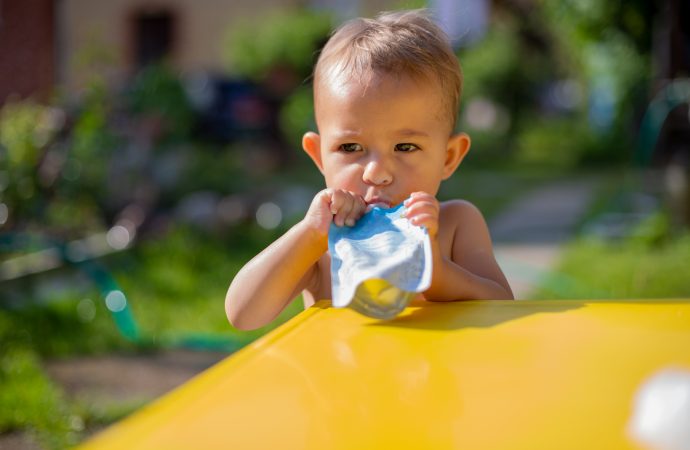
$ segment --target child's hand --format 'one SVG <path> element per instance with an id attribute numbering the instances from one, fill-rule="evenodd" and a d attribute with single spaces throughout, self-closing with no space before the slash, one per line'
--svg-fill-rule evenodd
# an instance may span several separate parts
<path id="1" fill-rule="evenodd" d="M 359 195 L 340 189 L 331 189 L 329 188 L 321 191 L 315 196 L 305 217 L 305 221 L 312 227 L 322 233 L 327 235 L 329 227 L 332 221 L 338 226 L 353 226 L 358 219 L 366 212 L 366 204 L 363 198 Z"/>
<path id="2" fill-rule="evenodd" d="M 440 205 L 438 201 L 433 195 L 423 192 L 414 192 L 404 203 L 406 210 L 406 216 L 412 224 L 425 227 L 432 239 L 435 239 L 438 232 L 439 222 Z"/>

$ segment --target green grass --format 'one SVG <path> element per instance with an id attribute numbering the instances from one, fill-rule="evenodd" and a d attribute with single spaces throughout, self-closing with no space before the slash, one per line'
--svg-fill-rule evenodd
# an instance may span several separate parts
<path id="1" fill-rule="evenodd" d="M 0 357 L 0 432 L 11 430 L 26 430 L 47 448 L 62 448 L 77 442 L 77 433 L 81 429 L 77 418 L 71 413 L 71 409 L 63 394 L 44 373 L 36 353 L 29 348 L 13 345 L 9 345 L 5 342 Z"/>
<path id="2" fill-rule="evenodd" d="M 225 293 L 233 277 L 242 266 L 276 237 L 280 231 L 269 232 L 255 227 L 242 226 L 233 231 L 227 238 L 222 239 L 186 229 L 173 230 L 163 238 L 146 242 L 119 261 L 121 267 L 115 271 L 115 277 L 129 297 L 134 315 L 144 333 L 154 340 L 165 342 L 166 338 L 203 333 L 214 333 L 245 344 L 286 320 L 302 309 L 298 299 L 271 324 L 261 329 L 249 332 L 240 332 L 230 326 L 225 315 L 224 304 Z"/>
<path id="3" fill-rule="evenodd" d="M 63 292 L 60 298 L 45 304 L 33 304 L 20 309 L 0 309 L 0 385 L 0 433 L 19 430 L 29 433 L 45 448 L 64 448 L 78 442 L 86 426 L 103 423 L 104 416 L 69 399 L 59 387 L 45 373 L 41 363 L 43 358 L 56 358 L 79 354 L 93 354 L 116 351 L 136 351 L 136 347 L 122 339 L 104 306 L 97 304 L 93 316 L 87 321 L 79 312 L 84 292 L 80 290 L 73 296 Z"/>
<path id="4" fill-rule="evenodd" d="M 539 290 L 535 293 L 534 298 L 608 299 L 643 299 L 690 298 L 690 232 L 682 235 L 659 242 L 651 243 L 630 240 L 623 242 L 604 242 L 600 240 L 581 238 L 569 244 L 557 269 L 556 274 L 546 279 Z"/>

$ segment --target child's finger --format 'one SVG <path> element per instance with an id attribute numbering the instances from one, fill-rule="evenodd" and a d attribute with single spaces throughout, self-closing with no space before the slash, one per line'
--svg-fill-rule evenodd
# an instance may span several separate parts
<path id="1" fill-rule="evenodd" d="M 432 195 L 424 193 L 413 193 L 404 203 L 406 210 L 410 210 L 412 208 L 416 205 L 423 204 L 433 205 L 437 210 L 440 210 L 440 204 L 436 198 Z"/>
<path id="2" fill-rule="evenodd" d="M 413 225 L 425 227 L 432 237 L 436 236 L 438 229 L 438 224 L 440 212 L 440 204 L 435 196 L 421 192 L 419 193 L 413 193 L 405 203 L 405 215 Z"/>
<path id="3" fill-rule="evenodd" d="M 428 208 L 418 208 L 409 212 L 405 215 L 411 223 L 415 225 L 425 226 L 429 227 L 429 220 L 433 220 L 437 225 L 439 218 L 439 214 L 435 210 Z"/>
<path id="4" fill-rule="evenodd" d="M 342 218 L 339 214 L 342 210 L 346 201 L 345 194 L 341 191 L 337 190 L 333 192 L 331 198 L 330 211 L 333 216 L 333 222 L 338 226 L 342 226 Z"/>
<path id="5" fill-rule="evenodd" d="M 345 218 L 345 224 L 348 226 L 353 226 L 356 222 L 366 211 L 367 206 L 365 202 L 362 197 L 353 194 L 353 203 L 351 209 Z"/>
<path id="6" fill-rule="evenodd" d="M 333 219 L 337 226 L 343 226 L 348 215 L 353 208 L 354 203 L 354 199 L 352 194 L 346 191 L 340 190 L 336 190 L 333 195 L 333 198 L 331 204 L 331 211 L 334 215 Z"/>
<path id="7" fill-rule="evenodd" d="M 427 200 L 431 200 L 436 201 L 436 197 L 431 194 L 421 191 L 417 191 L 419 192 L 413 192 L 405 202 L 404 202 L 406 205 L 413 202 Z"/>
<path id="8" fill-rule="evenodd" d="M 412 224 L 418 226 L 425 227 L 427 230 L 430 236 L 435 237 L 438 231 L 438 217 L 432 214 L 425 213 L 419 214 L 409 219 Z"/>
<path id="9" fill-rule="evenodd" d="M 341 208 L 344 201 L 344 197 L 342 192 L 338 190 L 331 190 L 330 195 L 330 206 L 329 204 L 331 214 L 336 215 L 340 208 Z"/>
<path id="10" fill-rule="evenodd" d="M 427 199 L 423 199 L 418 199 L 412 200 L 405 204 L 406 209 L 405 213 L 407 217 L 410 217 L 417 214 L 424 212 L 430 213 L 438 215 L 440 212 L 440 205 L 435 198 Z"/>

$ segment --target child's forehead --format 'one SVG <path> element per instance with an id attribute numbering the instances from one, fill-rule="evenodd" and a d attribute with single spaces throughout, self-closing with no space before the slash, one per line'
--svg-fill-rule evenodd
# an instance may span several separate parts
<path id="1" fill-rule="evenodd" d="M 449 116 L 440 86 L 409 76 L 386 73 L 377 73 L 370 79 L 364 81 L 347 77 L 340 77 L 329 80 L 322 80 L 315 85 L 315 116 L 318 128 L 322 131 L 327 123 L 329 128 L 354 121 L 361 126 L 363 121 L 369 125 L 376 123 L 377 127 L 382 126 L 382 120 L 397 128 L 414 127 L 429 125 L 428 120 L 446 122 Z"/>
<path id="2" fill-rule="evenodd" d="M 438 83 L 432 84 L 433 80 L 426 79 L 416 76 L 378 71 L 373 71 L 361 76 L 342 72 L 319 78 L 314 86 L 314 93 L 316 102 L 321 98 L 361 98 L 384 97 L 388 95 L 399 95 L 401 91 L 415 92 L 419 89 L 427 92 L 435 87 L 440 94 L 441 88 Z"/>
<path id="3" fill-rule="evenodd" d="M 332 107 L 346 108 L 345 112 L 351 108 L 366 107 L 366 103 L 371 102 L 375 105 L 410 96 L 417 98 L 421 95 L 426 96 L 426 110 L 437 119 L 447 123 L 451 133 L 455 125 L 454 103 L 444 88 L 442 81 L 433 73 L 427 73 L 422 71 L 402 72 L 393 72 L 369 67 L 362 70 L 348 70 L 342 66 L 332 66 L 318 72 L 314 79 L 314 111 L 317 127 L 321 128 L 324 118 L 335 111 Z"/>

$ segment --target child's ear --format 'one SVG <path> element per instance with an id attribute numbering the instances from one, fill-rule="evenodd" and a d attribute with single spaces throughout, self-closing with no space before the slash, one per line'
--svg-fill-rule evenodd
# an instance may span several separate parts
<path id="1" fill-rule="evenodd" d="M 302 141 L 302 146 L 304 150 L 314 162 L 318 168 L 323 174 L 323 168 L 320 147 L 320 136 L 316 133 L 311 131 L 304 134 Z"/>
<path id="2" fill-rule="evenodd" d="M 458 133 L 451 136 L 448 141 L 446 153 L 446 158 L 444 163 L 443 176 L 444 181 L 452 175 L 469 151 L 471 144 L 471 139 L 466 133 Z"/>

